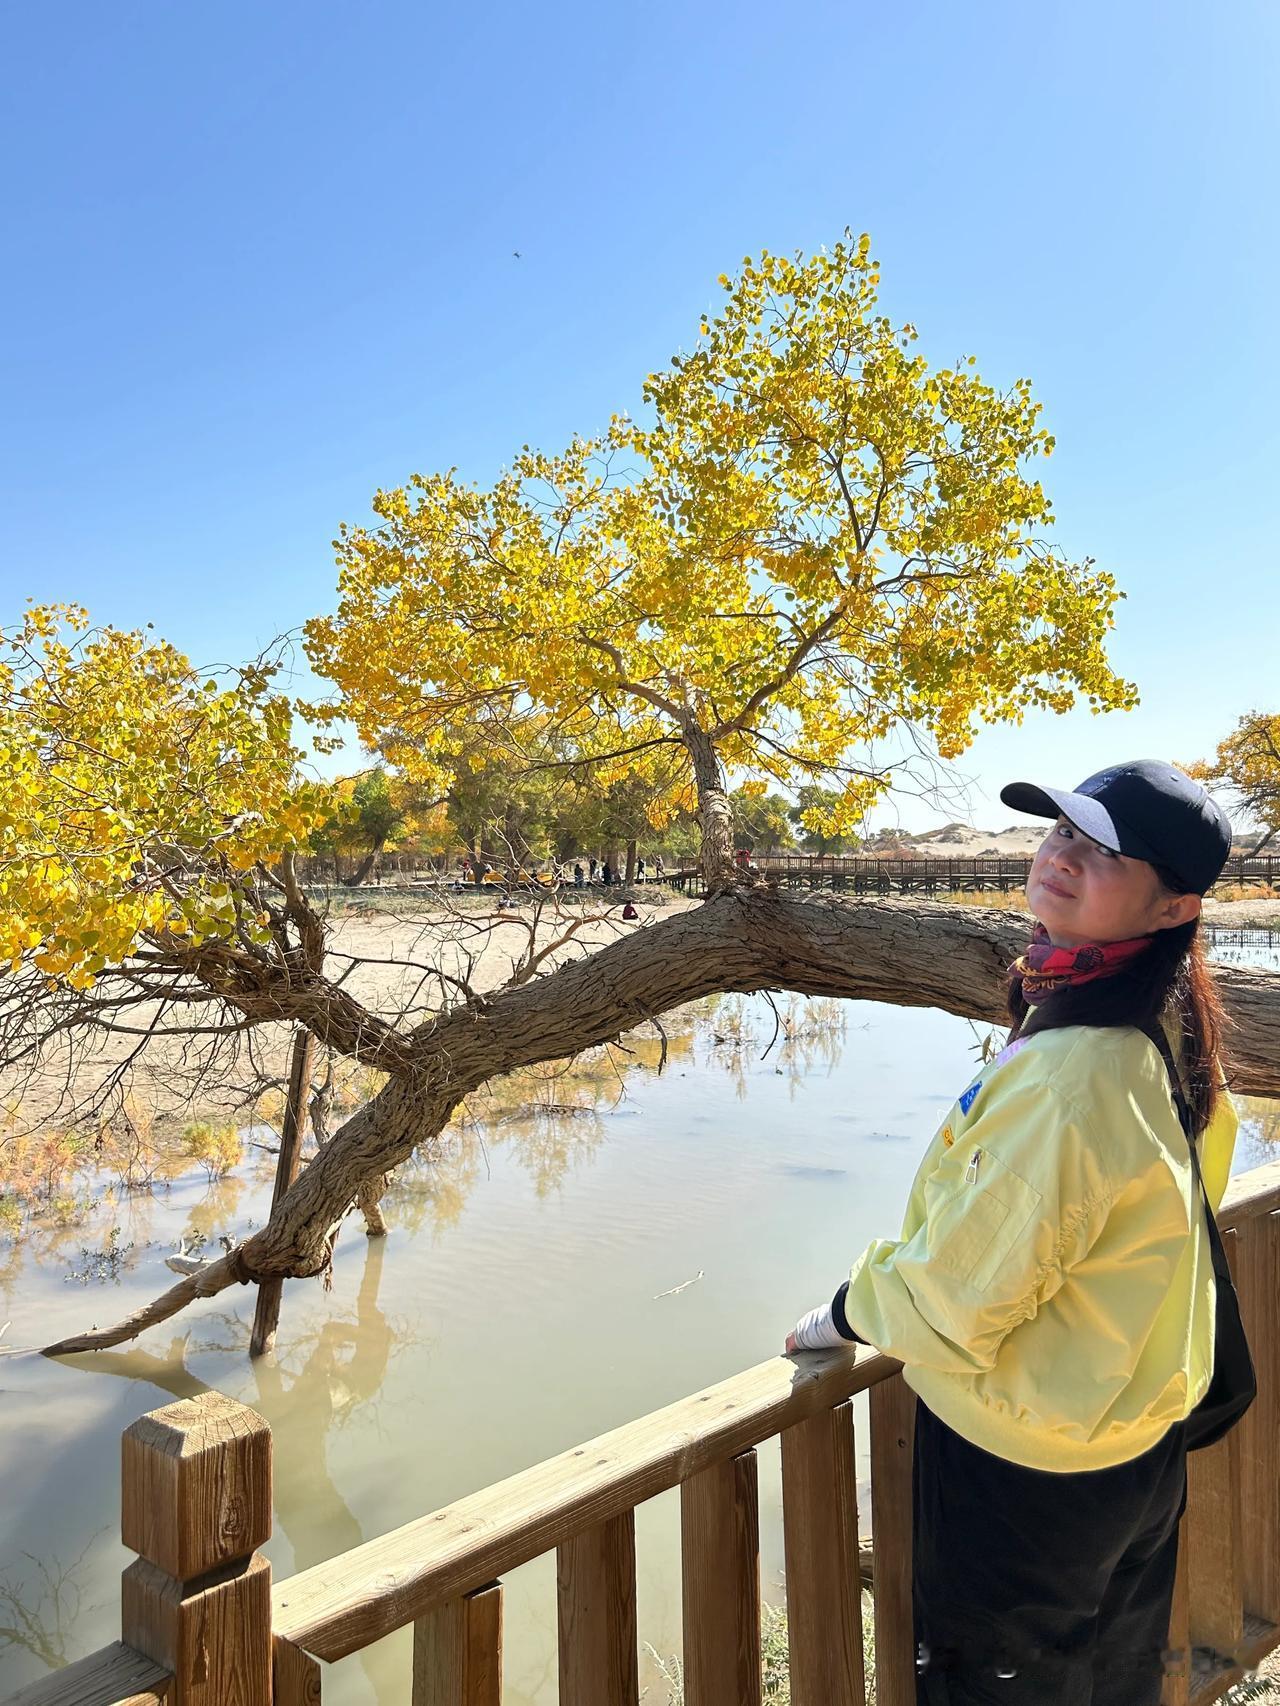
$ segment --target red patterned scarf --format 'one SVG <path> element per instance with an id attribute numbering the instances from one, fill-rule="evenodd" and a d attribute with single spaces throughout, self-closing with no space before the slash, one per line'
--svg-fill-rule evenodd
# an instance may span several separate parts
<path id="1" fill-rule="evenodd" d="M 1028 950 L 1010 967 L 1011 973 L 1022 976 L 1022 995 L 1030 1005 L 1039 1002 L 1058 989 L 1078 986 L 1114 973 L 1146 949 L 1154 938 L 1149 935 L 1123 941 L 1096 944 L 1087 943 L 1075 948 L 1055 947 L 1044 924 L 1037 923 Z"/>

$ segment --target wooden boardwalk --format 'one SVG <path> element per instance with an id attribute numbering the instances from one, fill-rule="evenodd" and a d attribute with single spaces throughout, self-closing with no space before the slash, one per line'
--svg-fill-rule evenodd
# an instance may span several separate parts
<path id="1" fill-rule="evenodd" d="M 789 853 L 752 858 L 751 870 L 788 888 L 818 888 L 850 893 L 935 895 L 955 892 L 1014 891 L 1024 888 L 1032 863 L 1031 856 L 873 858 L 861 856 L 815 856 Z M 1216 886 L 1237 883 L 1280 884 L 1280 858 L 1237 856 L 1229 860 Z M 701 892 L 703 881 L 700 869 L 688 867 L 667 874 L 666 881 L 689 893 Z"/>

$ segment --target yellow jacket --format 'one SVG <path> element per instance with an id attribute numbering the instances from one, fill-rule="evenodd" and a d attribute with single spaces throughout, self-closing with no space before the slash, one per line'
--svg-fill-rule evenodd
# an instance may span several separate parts
<path id="1" fill-rule="evenodd" d="M 917 1171 L 898 1241 L 875 1241 L 853 1267 L 843 1306 L 851 1330 L 902 1363 L 906 1382 L 938 1417 L 968 1441 L 1007 1460 L 1052 1472 L 1108 1468 L 1144 1453 L 1200 1400 L 1211 1376 L 1214 1331 L 1214 1282 L 1203 1208 L 1161 1057 L 1137 1029 L 1076 1026 L 1039 1033 L 1006 1047 L 952 1105 Z M 1238 1119 L 1226 1094 L 1199 1147 L 1206 1189 L 1216 1210 L 1228 1181 Z"/>

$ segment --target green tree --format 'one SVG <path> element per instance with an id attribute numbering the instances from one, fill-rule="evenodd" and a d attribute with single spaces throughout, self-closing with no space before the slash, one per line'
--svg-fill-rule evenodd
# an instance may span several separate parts
<path id="1" fill-rule="evenodd" d="M 796 844 L 790 802 L 781 794 L 763 792 L 758 786 L 735 789 L 730 796 L 738 845 L 746 846 L 758 853 L 769 853 L 793 849 Z"/>
<path id="2" fill-rule="evenodd" d="M 819 855 L 834 855 L 856 852 L 859 845 L 858 836 L 843 830 L 828 831 L 820 827 L 810 827 L 831 822 L 834 791 L 815 783 L 801 785 L 797 792 L 797 802 L 787 813 L 791 822 L 800 832 L 800 846 L 807 852 Z"/>
<path id="3" fill-rule="evenodd" d="M 1231 790 L 1242 810 L 1265 831 L 1253 851 L 1260 854 L 1280 831 L 1280 714 L 1252 710 L 1240 718 L 1234 731 L 1220 742 L 1212 760 L 1200 761 L 1188 766 L 1189 773 L 1211 786 L 1215 785 Z"/>

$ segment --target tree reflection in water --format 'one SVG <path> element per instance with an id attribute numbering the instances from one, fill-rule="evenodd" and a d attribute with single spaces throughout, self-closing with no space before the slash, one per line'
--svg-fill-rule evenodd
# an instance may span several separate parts
<path id="1" fill-rule="evenodd" d="M 86 1566 L 87 1556 L 105 1530 L 101 1530 L 87 1541 L 77 1559 L 68 1566 L 60 1565 L 55 1554 L 43 1559 L 24 1552 L 30 1568 L 18 1574 L 7 1570 L 0 1576 L 0 1657 L 10 1650 L 24 1651 L 42 1661 L 50 1670 L 63 1667 L 74 1655 L 67 1652 L 68 1635 L 74 1636 L 75 1626 L 82 1609 L 82 1590 L 79 1579 Z"/>
<path id="2" fill-rule="evenodd" d="M 368 1239 L 353 1320 L 334 1313 L 329 1297 L 319 1326 L 304 1330 L 273 1354 L 250 1362 L 247 1353 L 250 1321 L 228 1313 L 213 1314 L 172 1342 L 162 1356 L 138 1350 L 96 1353 L 79 1364 L 86 1371 L 148 1382 L 178 1398 L 195 1397 L 209 1388 L 187 1368 L 188 1358 L 213 1352 L 232 1354 L 252 1371 L 257 1390 L 243 1395 L 270 1423 L 275 1441 L 274 1466 L 275 1525 L 293 1547 L 292 1574 L 360 1544 L 367 1536 L 332 1479 L 328 1458 L 331 1435 L 354 1417 L 376 1423 L 379 1395 L 393 1348 L 418 1342 L 404 1322 L 388 1316 L 379 1306 L 378 1295 L 386 1246 L 384 1239 Z M 403 1696 L 409 1665 L 403 1642 L 380 1643 L 361 1655 L 361 1663 L 378 1699 L 390 1702 Z"/>

